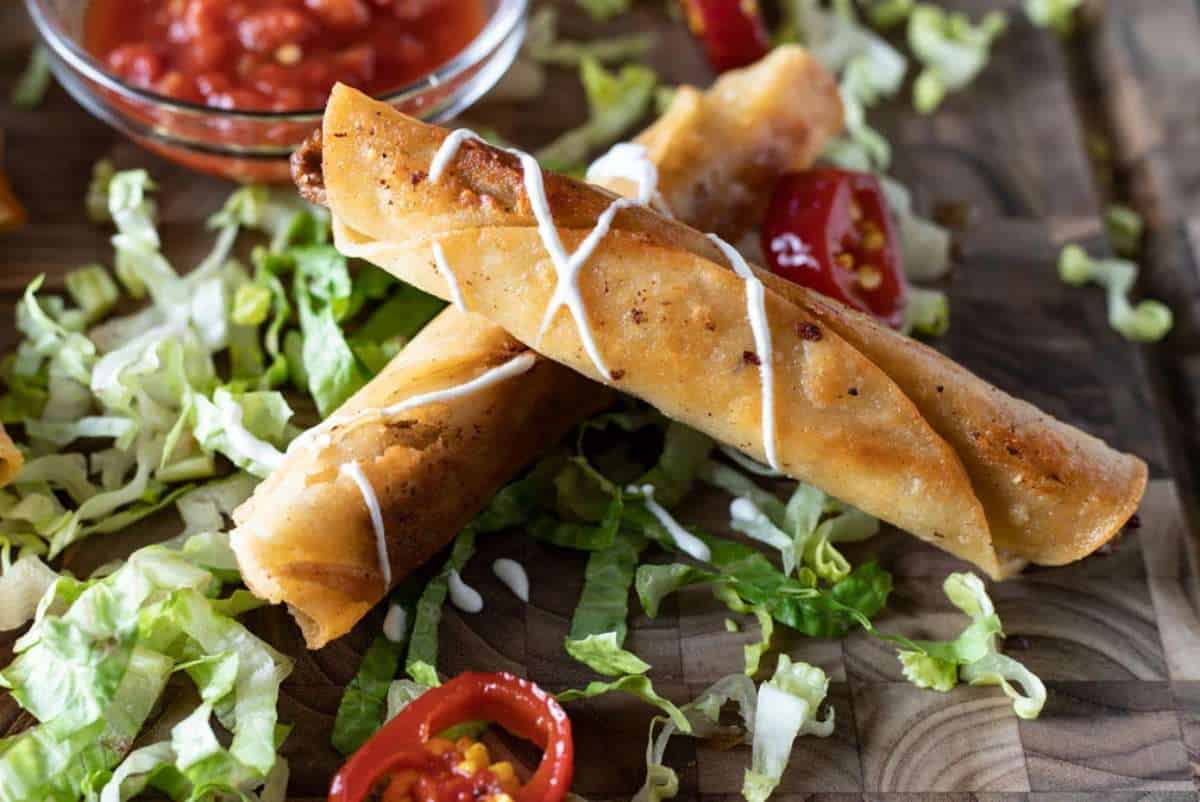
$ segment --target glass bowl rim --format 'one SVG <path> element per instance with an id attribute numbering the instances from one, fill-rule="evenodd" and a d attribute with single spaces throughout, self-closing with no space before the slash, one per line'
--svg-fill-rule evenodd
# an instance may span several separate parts
<path id="1" fill-rule="evenodd" d="M 47 6 L 50 0 L 25 0 L 25 6 L 42 39 L 67 66 L 105 89 L 187 115 L 213 116 L 236 120 L 303 122 L 320 120 L 324 112 L 323 108 L 280 111 L 264 111 L 225 109 L 173 98 L 128 84 L 110 73 L 52 18 Z M 451 59 L 416 81 L 375 97 L 382 102 L 396 103 L 412 99 L 452 81 L 493 52 L 510 36 L 524 18 L 530 0 L 497 0 L 497 5 L 482 29 L 468 45 Z"/>

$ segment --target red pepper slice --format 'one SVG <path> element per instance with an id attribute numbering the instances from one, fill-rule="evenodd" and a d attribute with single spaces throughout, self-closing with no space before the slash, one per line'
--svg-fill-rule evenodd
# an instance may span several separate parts
<path id="1" fill-rule="evenodd" d="M 783 176 L 775 186 L 761 233 L 762 249 L 774 273 L 811 288 L 897 328 L 902 325 L 907 292 L 896 231 L 880 183 L 874 175 L 831 168 L 820 168 Z"/>
<path id="2" fill-rule="evenodd" d="M 710 64 L 718 73 L 752 64 L 765 56 L 770 46 L 767 30 L 756 0 L 682 0 L 690 31 L 704 43 Z"/>
<path id="3" fill-rule="evenodd" d="M 543 758 L 532 778 L 520 788 L 514 802 L 562 802 L 574 777 L 573 743 L 570 720 L 555 698 L 531 682 L 506 673 L 465 673 L 439 687 L 426 692 L 390 721 L 352 756 L 333 779 L 328 802 L 363 802 L 386 776 L 403 769 L 437 773 L 443 764 L 425 745 L 440 732 L 463 722 L 481 720 L 494 722 L 514 734 L 532 741 L 543 750 Z M 456 791 L 449 782 L 446 787 L 451 799 Z"/>

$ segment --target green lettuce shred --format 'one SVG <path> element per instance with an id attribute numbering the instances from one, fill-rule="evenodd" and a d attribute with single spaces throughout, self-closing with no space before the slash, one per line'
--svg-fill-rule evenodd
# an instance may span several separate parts
<path id="1" fill-rule="evenodd" d="M 627 633 L 628 601 L 629 591 L 633 584 L 639 558 L 646 544 L 645 539 L 621 533 L 609 548 L 590 553 L 586 569 L 584 588 L 573 616 L 565 647 L 568 654 L 604 676 L 645 673 L 651 666 L 622 648 Z"/>
<path id="2" fill-rule="evenodd" d="M 39 43 L 31 51 L 28 63 L 11 92 L 10 99 L 13 106 L 21 109 L 32 110 L 42 104 L 53 80 L 49 51 L 45 45 Z"/>
<path id="3" fill-rule="evenodd" d="M 608 693 L 617 692 L 631 695 L 661 710 L 669 716 L 671 720 L 681 732 L 691 733 L 691 726 L 687 718 L 677 705 L 656 692 L 650 679 L 641 675 L 623 676 L 611 682 L 592 682 L 582 689 L 569 689 L 558 694 L 557 698 L 563 702 L 567 702 L 591 699 Z"/>
<path id="4" fill-rule="evenodd" d="M 1098 284 L 1106 290 L 1109 325 L 1127 339 L 1138 342 L 1155 342 L 1165 337 L 1173 326 L 1173 315 L 1169 307 L 1157 300 L 1146 299 L 1133 306 L 1128 297 L 1137 279 L 1138 268 L 1135 263 L 1120 259 L 1093 259 L 1078 245 L 1072 244 L 1065 247 L 1060 254 L 1058 265 L 1059 276 L 1064 282 L 1073 286 L 1082 286 L 1090 282 Z"/>
<path id="5" fill-rule="evenodd" d="M 626 134 L 651 109 L 658 76 L 650 69 L 641 65 L 626 65 L 616 72 L 608 72 L 595 58 L 584 58 L 580 65 L 580 78 L 587 95 L 589 118 L 583 125 L 565 132 L 535 154 L 539 162 L 548 169 L 560 172 L 577 172 L 583 169 L 590 154 L 613 143 Z"/>
<path id="6" fill-rule="evenodd" d="M 1059 35 L 1064 37 L 1068 36 L 1073 32 L 1075 24 L 1075 12 L 1082 6 L 1083 0 L 1024 0 L 1024 11 L 1033 24 L 1043 28 L 1049 28 Z"/>
<path id="7" fill-rule="evenodd" d="M 989 12 L 978 24 L 973 24 L 968 16 L 961 12 L 951 12 L 930 3 L 919 3 L 911 12 L 908 23 L 908 40 L 910 48 L 923 67 L 914 84 L 913 91 L 914 105 L 919 112 L 929 114 L 938 108 L 947 94 L 962 90 L 973 81 L 986 65 L 992 44 L 1007 28 L 1007 17 L 1002 11 Z"/>
<path id="8" fill-rule="evenodd" d="M 1105 229 L 1114 250 L 1123 257 L 1132 258 L 1139 252 L 1145 229 L 1144 218 L 1130 207 L 1120 204 L 1111 204 L 1105 210 Z"/>
<path id="9" fill-rule="evenodd" d="M 1015 713 L 1023 719 L 1034 719 L 1040 714 L 1046 699 L 1046 690 L 1041 680 L 1018 661 L 999 652 L 998 639 L 1003 636 L 1002 625 L 981 579 L 972 573 L 954 573 L 947 577 L 943 585 L 947 599 L 971 618 L 971 622 L 956 639 L 949 641 L 911 641 L 902 638 L 888 637 L 901 646 L 898 653 L 905 677 L 916 686 L 946 692 L 956 686 L 960 678 L 972 685 L 999 685 L 1012 702 Z"/>
<path id="10" fill-rule="evenodd" d="M 914 333 L 931 337 L 940 337 L 948 331 L 950 323 L 949 299 L 943 291 L 909 286 L 908 297 L 902 330 L 906 333 Z"/>
<path id="11" fill-rule="evenodd" d="M 576 0 L 577 5 L 588 13 L 595 22 L 606 22 L 629 12 L 632 8 L 633 0 Z"/>
<path id="12" fill-rule="evenodd" d="M 0 755 L 0 800 L 76 800 L 90 788 L 104 799 L 125 799 L 148 785 L 187 801 L 222 792 L 242 797 L 278 777 L 277 747 L 285 730 L 278 725 L 276 709 L 280 685 L 291 669 L 291 663 L 220 609 L 224 584 L 218 575 L 189 558 L 188 551 L 153 545 L 135 552 L 122 566 L 102 579 L 79 581 L 66 576 L 58 578 L 39 605 L 33 626 L 16 644 L 17 657 L 0 675 L 0 681 L 39 724 L 7 741 Z M 163 693 L 168 677 L 177 670 L 189 675 L 201 699 L 195 710 L 171 729 L 167 740 L 131 752 L 131 746 Z M 210 721 L 214 716 L 232 738 L 223 744 L 216 736 Z"/>
<path id="13" fill-rule="evenodd" d="M 751 768 L 746 771 L 742 793 L 747 802 L 765 802 L 777 787 L 787 766 L 796 737 L 804 733 L 827 738 L 833 733 L 834 719 L 832 708 L 824 719 L 818 718 L 818 711 L 827 694 L 828 679 L 822 670 L 802 662 L 793 663 L 786 655 L 780 655 L 774 676 L 759 687 L 752 741 Z"/>

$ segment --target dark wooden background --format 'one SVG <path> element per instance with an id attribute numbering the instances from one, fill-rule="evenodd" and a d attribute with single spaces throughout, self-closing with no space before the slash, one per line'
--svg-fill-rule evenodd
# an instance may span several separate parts
<path id="1" fill-rule="evenodd" d="M 1015 12 L 987 70 L 967 94 L 953 96 L 934 118 L 917 117 L 904 98 L 873 115 L 896 146 L 894 173 L 912 187 L 920 210 L 969 203 L 970 224 L 958 233 L 960 256 L 951 282 L 953 326 L 939 347 L 989 380 L 1147 460 L 1154 478 L 1140 515 L 1143 525 L 1107 553 L 1066 569 L 1033 571 L 993 589 L 1012 652 L 1047 680 L 1051 700 L 1038 722 L 1019 721 L 995 689 L 959 689 L 944 696 L 908 686 L 889 651 L 864 636 L 826 642 L 783 635 L 777 647 L 827 669 L 839 725 L 833 739 L 800 741 L 778 799 L 1082 800 L 1196 799 L 1200 756 L 1200 589 L 1194 540 L 1200 339 L 1200 13 L 1194 0 L 1112 0 L 1088 3 L 1082 30 L 1067 44 L 1027 24 L 1016 0 L 957 0 L 949 4 L 976 13 L 1000 6 Z M 140 151 L 85 114 L 57 87 L 36 111 L 16 111 L 0 100 L 8 174 L 31 214 L 31 225 L 0 240 L 0 299 L 7 309 L 30 278 L 45 272 L 52 286 L 72 266 L 109 258 L 108 233 L 86 222 L 81 203 L 93 161 L 109 155 L 121 166 L 146 165 L 159 181 L 164 237 L 185 264 L 208 246 L 199 224 L 231 189 L 226 183 L 188 174 Z M 581 559 L 513 535 L 486 539 L 466 574 L 489 601 L 486 616 L 448 612 L 443 633 L 443 670 L 509 668 L 556 688 L 591 679 L 560 650 L 583 577 Z M 1134 347 L 1108 329 L 1101 290 L 1068 288 L 1057 281 L 1054 260 L 1062 243 L 1076 240 L 1103 251 L 1102 208 L 1113 198 L 1133 203 L 1150 221 L 1142 288 L 1172 304 L 1179 323 L 1165 344 Z M 304 652 L 293 624 L 276 610 L 254 614 L 255 629 L 299 658 L 285 693 L 282 718 L 297 725 L 288 745 L 294 798 L 319 798 L 338 762 L 326 738 L 340 693 L 380 621 L 374 616 L 344 640 L 316 653 Z M 656 621 L 635 617 L 630 646 L 653 663 L 656 686 L 681 701 L 742 664 L 740 644 L 753 637 L 753 625 L 737 636 L 724 632 L 725 612 L 701 590 L 671 602 Z M 618 698 L 572 707 L 579 744 L 578 791 L 594 800 L 628 798 L 641 781 L 648 711 Z M 895 531 L 859 548 L 878 555 L 897 578 L 897 590 L 880 626 L 914 636 L 950 637 L 962 623 L 940 594 L 940 579 L 959 564 Z M 598 29 L 564 1 L 564 33 L 577 38 L 640 28 L 661 32 L 651 60 L 665 81 L 705 83 L 710 77 L 691 39 L 657 2 L 644 2 L 632 16 Z M 479 107 L 470 114 L 531 148 L 584 119 L 585 103 L 573 73 L 556 71 L 545 99 L 524 105 Z M 684 781 L 680 799 L 735 800 L 748 754 L 681 741 L 670 751 Z M 26 58 L 32 34 L 19 3 L 0 6 L 0 97 L 5 97 Z M 491 577 L 490 564 L 497 556 L 519 557 L 531 571 L 533 602 L 522 606 Z M 727 499 L 699 497 L 684 516 L 723 529 Z M 26 724 L 6 698 L 0 701 L 0 731 Z M 127 548 L 130 538 L 108 539 L 105 551 Z M 95 558 L 93 551 L 71 557 L 81 567 Z M 16 334 L 4 326 L 0 345 L 10 346 Z"/>

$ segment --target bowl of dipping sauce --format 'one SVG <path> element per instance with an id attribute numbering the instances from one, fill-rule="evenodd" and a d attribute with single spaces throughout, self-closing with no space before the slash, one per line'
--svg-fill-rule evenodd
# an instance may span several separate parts
<path id="1" fill-rule="evenodd" d="M 367 92 L 406 113 L 436 123 L 456 115 L 484 94 L 509 68 L 524 38 L 527 0 L 25 0 L 29 12 L 50 50 L 55 76 L 81 105 L 152 151 L 194 169 L 244 181 L 288 181 L 287 157 L 319 123 L 330 88 L 340 81 Z"/>

